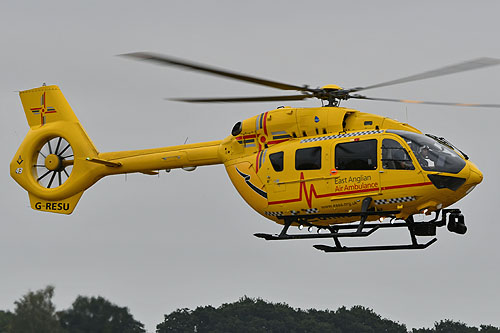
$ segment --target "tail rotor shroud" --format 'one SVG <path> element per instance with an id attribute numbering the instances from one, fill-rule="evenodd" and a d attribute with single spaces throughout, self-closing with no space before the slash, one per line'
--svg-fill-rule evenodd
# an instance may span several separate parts
<path id="1" fill-rule="evenodd" d="M 38 183 L 45 188 L 55 188 L 64 184 L 70 176 L 73 167 L 74 161 L 73 149 L 68 141 L 62 137 L 55 137 L 47 141 L 38 152 L 36 163 L 33 167 L 34 171 L 33 173 Z"/>

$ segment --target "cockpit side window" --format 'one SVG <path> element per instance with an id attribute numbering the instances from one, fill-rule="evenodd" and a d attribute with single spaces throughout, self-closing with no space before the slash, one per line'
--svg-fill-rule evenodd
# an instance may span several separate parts
<path id="1" fill-rule="evenodd" d="M 395 140 L 391 139 L 384 139 L 382 142 L 382 165 L 384 169 L 409 170 L 416 170 L 409 155 L 399 142 Z"/>
<path id="2" fill-rule="evenodd" d="M 427 136 L 421 134 L 397 130 L 389 130 L 386 132 L 396 134 L 403 138 L 413 152 L 422 169 L 426 171 L 430 171 L 454 173 L 458 173 L 465 167 L 466 163 L 454 150 Z"/>
<path id="3" fill-rule="evenodd" d="M 335 148 L 335 165 L 337 170 L 373 170 L 377 168 L 377 140 L 373 139 L 371 140 L 357 141 L 337 144 Z"/>
<path id="4" fill-rule="evenodd" d="M 274 153 L 269 155 L 269 158 L 271 162 L 273 168 L 276 172 L 280 172 L 283 171 L 284 165 L 284 152 L 282 151 L 280 152 Z"/>
<path id="5" fill-rule="evenodd" d="M 295 166 L 296 170 L 317 170 L 321 169 L 321 147 L 312 147 L 310 148 L 296 149 L 295 160 Z"/>

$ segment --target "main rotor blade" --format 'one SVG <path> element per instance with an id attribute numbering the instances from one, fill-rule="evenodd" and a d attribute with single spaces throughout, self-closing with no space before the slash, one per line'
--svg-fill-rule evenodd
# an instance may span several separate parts
<path id="1" fill-rule="evenodd" d="M 360 99 L 380 101 L 399 102 L 404 103 L 417 104 L 440 105 L 451 106 L 474 107 L 500 108 L 500 104 L 481 104 L 463 103 L 443 102 L 423 101 L 411 100 L 399 99 L 379 98 L 375 98 L 359 95 L 351 95 L 350 98 Z"/>
<path id="2" fill-rule="evenodd" d="M 300 95 L 295 95 L 273 96 L 267 96 L 245 97 L 240 97 L 218 98 L 169 98 L 168 100 L 185 102 L 196 103 L 220 103 L 243 102 L 258 102 L 279 101 L 302 100 L 313 97 L 315 96 L 302 94 Z"/>
<path id="3" fill-rule="evenodd" d="M 143 60 L 156 62 L 165 65 L 176 66 L 220 76 L 257 84 L 279 89 L 284 90 L 311 91 L 313 90 L 305 86 L 301 87 L 299 86 L 276 82 L 258 78 L 234 72 L 219 68 L 212 67 L 207 65 L 196 63 L 173 57 L 146 52 L 138 52 L 134 53 L 122 54 L 121 56 L 129 57 Z"/>
<path id="4" fill-rule="evenodd" d="M 398 84 L 420 80 L 436 77 L 447 75 L 455 73 L 478 69 L 491 66 L 498 65 L 500 64 L 500 59 L 493 58 L 483 57 L 464 62 L 457 64 L 444 67 L 433 70 L 410 76 L 377 84 L 364 87 L 360 87 L 349 89 L 345 89 L 349 92 L 355 92 L 363 90 L 371 89 Z"/>

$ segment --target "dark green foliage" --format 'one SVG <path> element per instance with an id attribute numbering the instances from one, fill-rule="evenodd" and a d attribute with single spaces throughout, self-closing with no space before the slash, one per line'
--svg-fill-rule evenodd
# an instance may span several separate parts
<path id="1" fill-rule="evenodd" d="M 380 317 L 371 310 L 360 306 L 353 307 L 349 310 L 345 308 L 341 308 L 334 312 L 328 310 L 320 311 L 312 309 L 307 311 L 292 308 L 286 304 L 280 303 L 270 303 L 263 300 L 245 297 L 234 303 L 222 305 L 216 309 L 210 306 L 197 308 L 193 311 L 186 309 L 177 310 L 165 316 L 165 320 L 157 326 L 157 333 L 170 332 L 227 332 L 329 332 L 335 333 L 350 332 L 374 332 L 407 333 L 405 326 Z"/>
<path id="2" fill-rule="evenodd" d="M 4 311 L 0 310 L 0 333 L 5 333 L 9 332 L 11 323 L 14 315 L 13 314 L 12 312 L 8 311 Z"/>
<path id="3" fill-rule="evenodd" d="M 120 307 L 111 303 L 102 297 L 89 297 L 78 296 L 71 308 L 56 313 L 52 298 L 54 294 L 54 287 L 49 286 L 44 289 L 33 292 L 29 292 L 19 300 L 15 302 L 15 313 L 0 311 L 0 333 L 68 333 L 140 333 L 145 332 L 143 324 L 135 320 L 126 307 Z"/>
<path id="4" fill-rule="evenodd" d="M 500 328 L 497 328 L 490 325 L 481 325 L 480 328 L 479 332 L 484 333 L 500 333 Z"/>
<path id="5" fill-rule="evenodd" d="M 449 320 L 444 320 L 437 323 L 435 324 L 434 331 L 438 333 L 477 333 L 478 329 L 474 327 L 470 327 L 460 322 L 456 322 Z"/>
<path id="6" fill-rule="evenodd" d="M 36 333 L 54 333 L 63 332 L 60 326 L 55 311 L 55 307 L 52 302 L 52 298 L 54 294 L 54 286 L 47 286 L 46 288 L 35 292 L 29 292 L 18 301 L 15 302 L 15 309 L 11 324 L 11 332 Z"/>
<path id="7" fill-rule="evenodd" d="M 296 333 L 300 332 L 309 333 L 321 332 L 338 333 L 377 333 L 381 332 L 396 333 L 408 333 L 405 325 L 383 318 L 372 310 L 361 306 L 355 306 L 349 309 L 341 307 L 336 311 L 311 309 L 306 311 L 299 309 L 294 309 L 283 303 L 272 303 L 259 299 L 244 297 L 236 302 L 222 305 L 218 308 L 210 306 L 198 307 L 194 310 L 185 309 L 179 309 L 165 316 L 164 321 L 157 325 L 157 333 L 176 332 L 242 332 L 246 333 L 261 332 L 271 332 L 276 333 L 287 332 Z M 470 327 L 462 323 L 449 320 L 436 322 L 433 329 L 413 329 L 411 333 L 469 333 L 473 332 L 486 333 L 500 333 L 500 329 L 495 327 L 482 325 L 480 328 Z"/>
<path id="8" fill-rule="evenodd" d="M 406 326 L 381 317 L 372 310 L 361 306 L 354 306 L 349 310 L 344 307 L 338 309 L 335 314 L 335 320 L 337 321 L 337 325 L 341 330 L 343 332 L 357 332 L 361 333 L 382 332 L 394 333 L 407 332 Z"/>
<path id="9" fill-rule="evenodd" d="M 436 331 L 433 329 L 419 328 L 421 329 L 414 329 L 410 332 L 415 333 L 431 333 Z"/>
<path id="10" fill-rule="evenodd" d="M 372 310 L 361 306 L 355 306 L 349 309 L 341 307 L 335 311 L 310 309 L 309 310 L 295 309 L 284 303 L 273 303 L 262 300 L 243 297 L 236 302 L 222 305 L 217 308 L 210 306 L 198 307 L 194 310 L 183 308 L 164 316 L 164 321 L 157 325 L 157 333 L 172 332 L 237 332 L 248 333 L 267 332 L 314 333 L 318 332 L 341 333 L 408 333 L 405 325 L 383 318 Z M 69 309 L 57 313 L 53 303 L 54 287 L 50 286 L 34 292 L 29 292 L 16 302 L 14 312 L 0 310 L 0 333 L 48 333 L 140 333 L 145 332 L 143 324 L 133 318 L 127 307 L 120 307 L 101 297 L 88 297 L 78 296 Z M 500 329 L 489 325 L 482 325 L 478 328 L 470 327 L 463 323 L 449 320 L 443 320 L 435 323 L 433 328 L 412 329 L 410 333 L 500 333 Z"/>
<path id="11" fill-rule="evenodd" d="M 479 329 L 475 327 L 470 327 L 465 324 L 460 322 L 456 322 L 449 320 L 443 320 L 439 322 L 436 322 L 433 329 L 413 329 L 411 333 L 473 333 L 500 333 L 500 329 L 489 325 L 481 325 Z"/>
<path id="12" fill-rule="evenodd" d="M 120 307 L 111 303 L 102 297 L 88 297 L 78 296 L 70 309 L 58 312 L 59 319 L 62 327 L 68 331 L 74 333 L 108 333 L 117 332 L 128 333 L 145 332 L 143 324 L 135 320 L 129 312 L 128 307 Z"/>

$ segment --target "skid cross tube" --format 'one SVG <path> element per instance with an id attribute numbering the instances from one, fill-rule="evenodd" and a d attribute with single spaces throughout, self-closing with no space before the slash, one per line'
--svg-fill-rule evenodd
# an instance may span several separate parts
<path id="1" fill-rule="evenodd" d="M 362 216 L 365 222 L 368 216 L 393 216 L 401 211 L 369 211 L 365 210 L 364 212 L 337 213 L 329 214 L 290 215 L 277 217 L 284 220 L 284 225 L 279 235 L 268 234 L 264 233 L 259 233 L 253 234 L 257 237 L 269 240 L 306 239 L 322 238 L 353 237 L 363 237 L 371 235 L 374 232 L 381 226 L 386 227 L 392 226 L 393 224 L 386 223 L 386 224 L 381 223 L 377 224 L 372 223 L 360 225 L 361 224 L 322 226 L 318 226 L 308 221 L 310 220 L 325 219 L 352 216 Z M 328 233 L 315 234 L 286 234 L 292 224 L 303 225 L 309 227 L 317 227 L 318 231 L 324 229 L 328 230 Z M 357 229 L 356 232 L 348 232 L 338 233 L 342 229 Z M 363 231 L 363 228 L 369 228 L 369 231 Z M 402 224 L 401 226 L 406 226 L 406 224 Z"/>
<path id="2" fill-rule="evenodd" d="M 360 231 L 361 233 L 367 218 L 369 216 L 365 214 L 367 213 L 367 212 L 372 199 L 371 197 L 365 197 L 362 202 L 361 215 L 361 219 L 358 227 L 357 230 L 358 234 Z"/>
<path id="3" fill-rule="evenodd" d="M 417 240 L 415 232 L 415 228 L 416 224 L 412 215 L 406 219 L 404 223 L 392 224 L 384 224 L 384 227 L 388 228 L 393 227 L 407 227 L 410 235 L 411 240 L 411 244 L 403 245 L 386 245 L 372 246 L 350 247 L 342 246 L 335 236 L 334 237 L 335 246 L 319 245 L 312 246 L 317 249 L 328 253 L 333 252 L 349 252 L 372 251 L 406 250 L 419 249 L 424 249 L 436 242 L 438 238 L 434 238 L 424 244 L 419 244 Z M 357 230 L 361 230 L 365 227 L 362 220 L 357 227 Z M 419 225 L 425 224 L 426 225 L 431 225 L 435 222 L 419 222 Z M 356 227 L 355 225 L 352 227 Z"/>
<path id="4" fill-rule="evenodd" d="M 314 245 L 314 248 L 328 253 L 333 252 L 385 251 L 392 250 L 402 250 L 425 249 L 437 241 L 437 238 L 433 238 L 427 242 L 422 244 L 418 243 L 417 236 L 435 236 L 437 227 L 446 226 L 447 214 L 460 214 L 460 209 L 445 209 L 437 211 L 434 219 L 429 221 L 415 222 L 413 215 L 409 216 L 404 222 L 384 223 L 365 223 L 368 216 L 393 216 L 400 211 L 382 211 L 376 212 L 367 210 L 371 200 L 370 198 L 364 198 L 369 200 L 363 201 L 361 212 L 338 214 L 322 214 L 306 215 L 284 216 L 279 218 L 284 219 L 284 226 L 280 234 L 269 234 L 261 233 L 253 234 L 257 237 L 269 240 L 317 239 L 332 238 L 336 246 L 320 245 Z M 344 238 L 367 237 L 379 229 L 396 228 L 403 228 L 407 228 L 410 235 L 411 243 L 400 245 L 383 245 L 352 247 L 343 246 L 338 238 Z M 359 223 L 324 226 L 315 225 L 311 220 L 325 219 L 335 217 L 341 216 L 360 216 L 361 218 Z M 292 224 L 318 228 L 318 234 L 305 233 L 289 234 L 287 232 Z M 322 230 L 327 230 L 328 232 L 319 233 Z"/>

